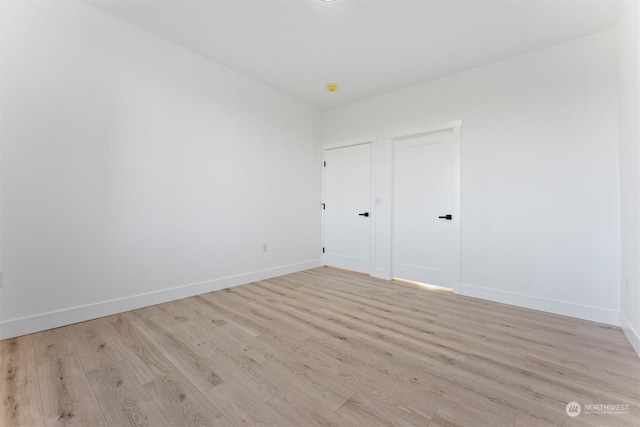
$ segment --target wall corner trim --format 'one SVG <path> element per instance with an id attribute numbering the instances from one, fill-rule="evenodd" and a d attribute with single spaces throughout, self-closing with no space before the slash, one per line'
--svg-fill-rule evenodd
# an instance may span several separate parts
<path id="1" fill-rule="evenodd" d="M 314 268 L 322 266 L 319 259 L 318 259 L 225 277 L 132 296 L 69 308 L 0 322 L 0 340 L 15 337 L 111 315 L 188 297 L 263 280 Z"/>

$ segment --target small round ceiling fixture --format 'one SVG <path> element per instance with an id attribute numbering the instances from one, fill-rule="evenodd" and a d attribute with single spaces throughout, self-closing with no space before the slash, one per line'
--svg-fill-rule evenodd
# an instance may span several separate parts
<path id="1" fill-rule="evenodd" d="M 335 0 L 321 0 L 321 2 L 330 3 L 337 1 Z"/>
<path id="2" fill-rule="evenodd" d="M 326 87 L 327 90 L 331 92 L 336 92 L 338 88 L 336 84 L 328 84 Z"/>

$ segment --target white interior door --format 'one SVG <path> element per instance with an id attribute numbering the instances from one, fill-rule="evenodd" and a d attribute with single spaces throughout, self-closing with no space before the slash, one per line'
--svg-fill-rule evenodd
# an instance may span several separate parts
<path id="1" fill-rule="evenodd" d="M 455 209 L 456 187 L 459 183 L 455 176 L 457 171 L 456 158 L 458 151 L 454 143 L 453 132 L 449 131 L 409 138 L 395 141 L 394 188 L 394 249 L 394 277 L 454 289 L 459 272 L 459 218 Z"/>
<path id="2" fill-rule="evenodd" d="M 323 261 L 325 265 L 336 267 L 369 274 L 370 261 L 371 181 L 371 144 L 364 144 L 325 150 L 324 184 L 324 248 Z"/>

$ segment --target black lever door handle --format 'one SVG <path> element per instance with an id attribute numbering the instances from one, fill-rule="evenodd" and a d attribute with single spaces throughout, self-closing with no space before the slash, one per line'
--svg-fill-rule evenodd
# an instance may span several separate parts
<path id="1" fill-rule="evenodd" d="M 444 216 L 439 216 L 438 218 L 442 219 L 451 220 L 452 220 L 452 215 L 450 214 L 448 214 Z"/>
<path id="2" fill-rule="evenodd" d="M 360 216 L 369 217 L 369 212 L 366 212 L 358 214 Z"/>

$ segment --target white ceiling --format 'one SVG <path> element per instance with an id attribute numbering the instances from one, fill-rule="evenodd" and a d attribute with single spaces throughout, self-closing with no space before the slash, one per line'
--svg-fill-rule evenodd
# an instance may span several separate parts
<path id="1" fill-rule="evenodd" d="M 317 0 L 85 0 L 96 7 L 321 109 L 325 110 L 417 84 L 614 27 L 619 4 L 618 0 L 338 0 L 331 4 Z M 337 93 L 330 93 L 325 88 L 330 82 L 340 85 Z"/>

